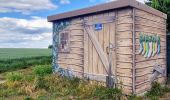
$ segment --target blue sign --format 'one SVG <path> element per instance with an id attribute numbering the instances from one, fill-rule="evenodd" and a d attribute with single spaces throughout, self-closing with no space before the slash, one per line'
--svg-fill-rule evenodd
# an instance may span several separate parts
<path id="1" fill-rule="evenodd" d="M 96 31 L 102 30 L 103 26 L 103 24 L 102 24 L 98 23 L 100 24 L 95 24 L 94 27 Z"/>

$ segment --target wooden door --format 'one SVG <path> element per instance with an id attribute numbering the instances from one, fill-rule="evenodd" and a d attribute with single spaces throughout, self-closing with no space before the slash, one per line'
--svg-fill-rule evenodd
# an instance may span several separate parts
<path id="1" fill-rule="evenodd" d="M 98 80 L 102 81 L 105 81 L 106 75 L 107 77 L 110 73 L 108 72 L 113 72 L 111 73 L 115 74 L 115 18 L 114 16 L 110 16 L 108 17 L 103 17 L 92 19 L 88 19 L 84 20 L 84 73 L 85 77 L 90 77 L 88 78 Z"/>

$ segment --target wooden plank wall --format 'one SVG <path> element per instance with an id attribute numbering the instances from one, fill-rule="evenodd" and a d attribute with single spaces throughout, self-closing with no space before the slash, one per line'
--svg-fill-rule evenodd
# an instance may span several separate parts
<path id="1" fill-rule="evenodd" d="M 123 88 L 123 92 L 127 94 L 133 93 L 132 92 L 132 54 L 132 25 L 133 27 L 132 18 L 132 9 L 128 8 L 129 9 L 125 9 L 119 10 L 117 11 L 117 15 L 116 32 L 116 52 L 117 56 L 116 63 L 117 79 L 118 77 L 119 82 L 122 82 L 120 86 L 124 87 Z"/>
<path id="2" fill-rule="evenodd" d="M 137 9 L 135 11 L 135 21 L 136 39 L 136 53 L 138 52 L 139 48 L 139 33 L 142 32 L 150 34 L 158 34 L 161 38 L 161 53 L 159 56 L 157 55 L 153 57 L 149 58 L 146 58 L 142 55 L 136 54 L 135 62 L 136 64 L 136 93 L 138 94 L 142 93 L 151 88 L 150 82 L 148 81 L 152 73 L 154 64 L 157 63 L 161 65 L 162 65 L 162 67 L 166 68 L 166 20 L 154 15 L 148 13 Z M 165 83 L 165 80 L 166 78 L 162 76 L 158 76 L 160 77 L 157 80 L 161 83 Z"/>
<path id="3" fill-rule="evenodd" d="M 75 19 L 74 18 L 71 22 L 71 25 L 62 31 L 68 30 L 70 34 L 70 52 L 68 53 L 59 53 L 58 57 L 58 61 L 56 62 L 60 65 L 59 66 L 65 69 L 69 68 L 73 69 L 73 70 L 76 74 L 78 77 L 82 77 L 84 62 L 84 34 L 83 24 L 83 20 L 82 20 L 79 18 Z"/>

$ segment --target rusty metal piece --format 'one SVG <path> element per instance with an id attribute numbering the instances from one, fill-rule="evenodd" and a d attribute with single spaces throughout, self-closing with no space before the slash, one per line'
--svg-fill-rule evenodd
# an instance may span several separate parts
<path id="1" fill-rule="evenodd" d="M 154 67 L 153 73 L 150 79 L 151 84 L 159 75 L 164 75 L 162 76 L 166 75 L 166 69 L 162 68 L 161 66 L 156 64 Z"/>

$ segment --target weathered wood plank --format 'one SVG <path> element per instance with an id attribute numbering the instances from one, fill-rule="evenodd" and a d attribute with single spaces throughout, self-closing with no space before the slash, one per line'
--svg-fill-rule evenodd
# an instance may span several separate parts
<path id="1" fill-rule="evenodd" d="M 126 69 L 127 68 L 132 69 L 132 63 L 129 63 L 117 62 L 117 66 L 116 64 L 117 68 L 125 68 Z"/>
<path id="2" fill-rule="evenodd" d="M 132 62 L 132 55 L 126 55 L 118 54 L 117 56 L 117 60 L 121 61 L 125 61 Z"/>
<path id="3" fill-rule="evenodd" d="M 137 8 L 136 15 L 136 16 L 140 16 L 146 18 L 147 18 L 154 21 L 166 23 L 163 18 L 157 16 L 143 11 L 142 10 L 138 10 Z"/>
<path id="4" fill-rule="evenodd" d="M 121 30 L 124 29 L 125 30 L 132 29 L 132 24 L 121 24 L 117 25 L 117 30 Z M 126 38 L 128 38 L 127 36 Z M 130 38 L 132 38 L 131 36 Z M 130 35 L 129 34 L 129 36 L 130 36 Z M 121 37 L 120 36 L 120 38 L 121 38 Z"/>
<path id="5" fill-rule="evenodd" d="M 88 43 L 89 40 L 88 35 L 84 29 L 84 72 L 88 72 L 89 65 L 88 58 L 89 60 L 88 52 L 89 54 L 89 50 L 88 46 L 89 42 Z"/>
<path id="6" fill-rule="evenodd" d="M 112 22 L 114 23 L 110 23 L 109 26 L 109 43 L 111 43 L 114 47 L 112 53 L 112 71 L 113 75 L 116 75 L 116 55 L 117 57 L 116 52 L 116 24 L 115 26 L 116 22 Z M 110 13 L 109 16 L 111 16 Z M 114 14 L 115 14 L 115 13 L 114 12 Z"/>
<path id="7" fill-rule="evenodd" d="M 119 10 L 117 14 L 118 18 L 119 17 L 127 15 L 132 15 L 132 9 L 121 9 L 123 10 Z"/>
<path id="8" fill-rule="evenodd" d="M 99 71 L 98 67 L 98 63 L 99 57 L 97 52 L 94 46 L 93 47 L 93 59 L 94 57 L 93 62 L 93 73 L 96 74 L 100 74 Z M 95 15 L 93 16 L 93 20 L 95 20 L 95 23 L 99 23 L 100 22 L 99 19 L 100 18 L 103 16 L 100 14 L 99 15 Z M 94 33 L 97 38 L 98 42 L 99 41 L 98 36 L 99 34 L 97 33 L 99 32 L 94 30 Z M 106 22 L 106 19 L 105 20 Z M 92 25 L 92 27 L 93 27 L 93 26 Z"/>
<path id="9" fill-rule="evenodd" d="M 132 54 L 132 47 L 117 47 L 116 49 L 118 54 L 126 54 L 124 55 L 128 54 Z"/>
<path id="10" fill-rule="evenodd" d="M 120 39 L 122 40 L 117 40 L 117 45 L 120 46 L 132 46 L 132 39 Z"/>
<path id="11" fill-rule="evenodd" d="M 117 21 L 118 25 L 122 23 L 127 23 L 131 24 L 132 20 L 132 17 L 130 16 L 126 16 L 128 17 L 118 17 Z"/>

